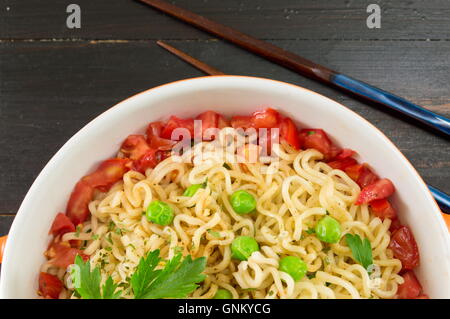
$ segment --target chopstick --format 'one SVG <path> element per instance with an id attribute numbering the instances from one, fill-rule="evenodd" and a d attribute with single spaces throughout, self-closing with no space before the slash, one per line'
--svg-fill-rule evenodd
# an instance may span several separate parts
<path id="1" fill-rule="evenodd" d="M 180 58 L 184 61 L 194 66 L 205 73 L 211 75 L 224 75 L 224 73 L 198 60 L 177 49 L 170 45 L 162 41 L 157 41 L 157 44 Z"/>
<path id="2" fill-rule="evenodd" d="M 376 102 L 390 109 L 394 110 L 423 123 L 433 129 L 442 133 L 448 138 L 450 135 L 450 119 L 432 112 L 422 107 L 393 94 L 370 85 L 366 83 L 337 72 L 267 42 L 255 38 L 228 27 L 215 22 L 204 17 L 169 3 L 162 0 L 138 0 L 194 26 L 231 42 L 245 49 L 281 65 L 291 69 L 301 74 L 329 85 L 335 86 L 343 91 L 349 92 L 369 101 Z"/>
<path id="3" fill-rule="evenodd" d="M 212 67 L 201 61 L 196 59 L 182 51 L 160 40 L 156 43 L 175 55 L 184 61 L 202 71 L 207 74 L 212 75 L 224 75 L 224 73 Z M 428 187 L 431 193 L 443 212 L 450 215 L 450 196 L 432 186 L 428 185 Z"/>

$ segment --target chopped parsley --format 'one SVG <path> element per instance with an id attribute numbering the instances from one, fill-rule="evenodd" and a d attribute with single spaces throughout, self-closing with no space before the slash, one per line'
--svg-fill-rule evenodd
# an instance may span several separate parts
<path id="1" fill-rule="evenodd" d="M 76 227 L 76 231 L 75 236 L 78 238 L 80 235 L 81 229 L 80 225 L 77 225 Z"/>
<path id="2" fill-rule="evenodd" d="M 216 238 L 220 238 L 222 237 L 220 233 L 211 229 L 208 229 L 207 232 L 212 236 Z"/>
<path id="3" fill-rule="evenodd" d="M 113 245 L 113 242 L 111 237 L 111 233 L 110 233 L 106 236 L 106 240 L 112 245 Z"/>

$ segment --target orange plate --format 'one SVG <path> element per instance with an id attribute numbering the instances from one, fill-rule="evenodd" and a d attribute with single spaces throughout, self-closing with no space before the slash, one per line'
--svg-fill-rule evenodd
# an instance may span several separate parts
<path id="1" fill-rule="evenodd" d="M 446 223 L 449 230 L 450 232 L 450 215 L 448 214 L 446 214 L 442 213 L 444 220 Z"/>
<path id="2" fill-rule="evenodd" d="M 7 236 L 3 236 L 1 237 L 0 238 L 0 263 L 2 263 L 4 249 L 5 247 Z"/>

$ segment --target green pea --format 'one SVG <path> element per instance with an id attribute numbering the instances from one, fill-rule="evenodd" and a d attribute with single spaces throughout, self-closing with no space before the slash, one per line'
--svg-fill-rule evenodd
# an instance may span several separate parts
<path id="1" fill-rule="evenodd" d="M 256 206 L 256 200 L 251 194 L 244 190 L 238 190 L 232 194 L 230 198 L 230 202 L 234 211 L 239 214 L 246 214 L 251 212 L 255 210 Z"/>
<path id="2" fill-rule="evenodd" d="M 148 207 L 146 211 L 146 218 L 151 222 L 164 226 L 171 224 L 172 221 L 174 217 L 174 214 L 172 209 L 167 203 L 157 200 L 151 203 Z"/>
<path id="3" fill-rule="evenodd" d="M 205 188 L 204 184 L 193 184 L 187 188 L 183 194 L 183 196 L 191 197 L 201 188 Z"/>
<path id="4" fill-rule="evenodd" d="M 294 256 L 289 256 L 282 258 L 279 263 L 279 270 L 287 273 L 296 281 L 298 281 L 304 277 L 307 272 L 307 266 L 305 262 L 303 260 L 298 257 Z"/>
<path id="5" fill-rule="evenodd" d="M 231 292 L 225 289 L 218 289 L 213 299 L 233 299 Z"/>
<path id="6" fill-rule="evenodd" d="M 321 241 L 329 243 L 336 243 L 340 240 L 341 236 L 341 230 L 339 222 L 333 218 L 329 216 L 325 216 L 316 224 L 315 231 L 316 235 Z"/>
<path id="7" fill-rule="evenodd" d="M 231 246 L 232 256 L 233 258 L 238 259 L 243 261 L 248 259 L 252 254 L 254 252 L 259 251 L 259 246 L 257 242 L 254 238 L 247 236 L 241 236 L 234 239 Z"/>

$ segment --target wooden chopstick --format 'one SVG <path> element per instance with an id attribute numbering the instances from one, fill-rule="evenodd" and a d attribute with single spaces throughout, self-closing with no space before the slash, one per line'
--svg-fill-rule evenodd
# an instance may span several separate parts
<path id="1" fill-rule="evenodd" d="M 177 49 L 170 45 L 160 40 L 156 42 L 158 45 L 167 50 L 181 59 L 186 62 L 207 74 L 212 75 L 224 75 L 224 73 L 190 56 L 182 51 Z"/>
<path id="2" fill-rule="evenodd" d="M 442 133 L 448 138 L 450 137 L 450 119 L 432 112 L 422 107 L 390 93 L 322 66 L 300 56 L 269 43 L 252 37 L 229 27 L 222 25 L 197 14 L 171 4 L 162 0 L 138 0 L 160 10 L 198 28 L 227 40 L 247 50 L 311 78 L 336 87 L 343 91 L 358 95 L 362 98 L 379 104 L 403 114 L 410 118 L 417 120 Z"/>

